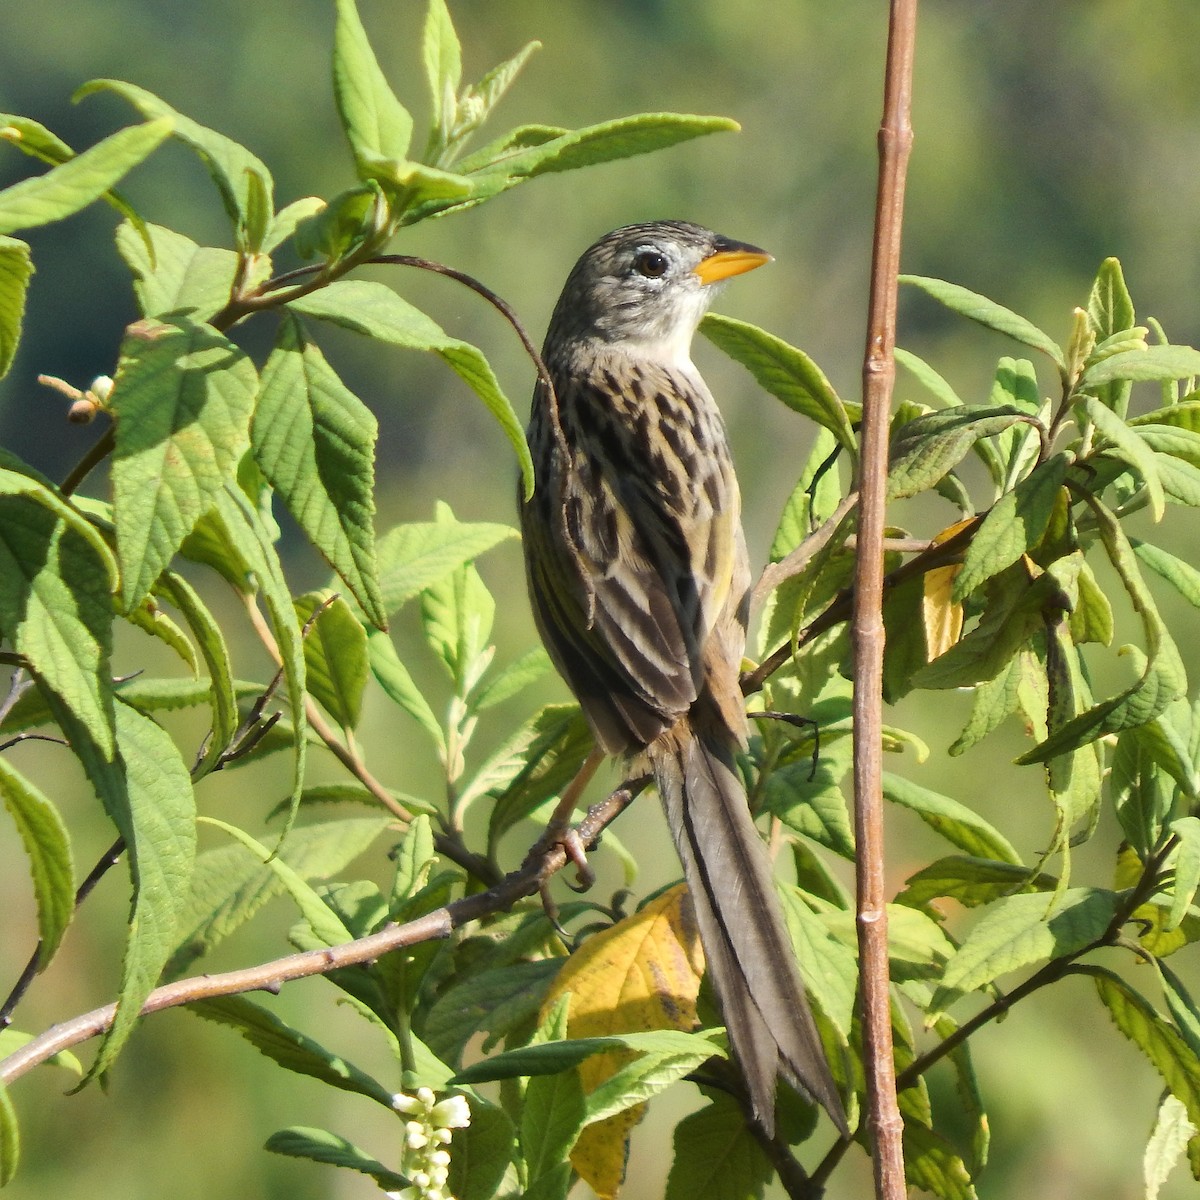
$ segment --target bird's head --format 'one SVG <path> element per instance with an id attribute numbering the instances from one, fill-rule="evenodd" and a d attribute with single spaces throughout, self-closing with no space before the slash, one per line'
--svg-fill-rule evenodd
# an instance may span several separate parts
<path id="1" fill-rule="evenodd" d="M 713 285 L 770 261 L 771 256 L 756 247 L 726 238 L 696 224 L 678 221 L 658 221 L 623 227 L 601 238 L 582 255 L 571 272 L 553 315 L 548 343 L 592 339 L 667 362 L 688 360 L 691 339 L 716 290 Z"/>

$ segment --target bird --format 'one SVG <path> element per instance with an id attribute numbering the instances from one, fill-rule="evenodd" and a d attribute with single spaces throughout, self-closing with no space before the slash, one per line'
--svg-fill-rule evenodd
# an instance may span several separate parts
<path id="1" fill-rule="evenodd" d="M 550 320 L 542 354 L 548 376 L 535 387 L 527 436 L 534 467 L 534 491 L 519 503 L 527 580 L 536 625 L 555 666 L 582 707 L 600 751 L 653 775 L 689 889 L 710 980 L 746 1084 L 752 1114 L 769 1136 L 774 1136 L 777 1076 L 826 1109 L 843 1134 L 847 1119 L 809 1006 L 773 878 L 770 856 L 754 822 L 735 760 L 748 735 L 739 677 L 747 630 L 751 576 L 740 512 L 740 495 L 723 418 L 691 358 L 692 335 L 723 282 L 772 260 L 766 252 L 687 221 L 664 220 L 624 226 L 595 241 L 572 268 Z"/>

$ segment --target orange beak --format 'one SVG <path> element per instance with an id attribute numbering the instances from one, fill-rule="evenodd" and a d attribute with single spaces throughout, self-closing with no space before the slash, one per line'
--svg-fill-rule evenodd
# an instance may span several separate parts
<path id="1" fill-rule="evenodd" d="M 724 247 L 703 260 L 694 268 L 694 272 L 705 286 L 754 269 L 773 260 L 772 256 L 757 248 L 743 243 L 729 242 Z"/>

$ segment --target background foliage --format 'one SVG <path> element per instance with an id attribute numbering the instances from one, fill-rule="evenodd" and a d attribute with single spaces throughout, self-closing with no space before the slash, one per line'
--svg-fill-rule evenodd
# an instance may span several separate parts
<path id="1" fill-rule="evenodd" d="M 746 132 L 575 176 L 551 177 L 458 220 L 421 228 L 404 248 L 455 263 L 502 291 L 537 330 L 575 253 L 599 231 L 648 216 L 683 215 L 772 248 L 780 262 L 724 302 L 814 353 L 844 395 L 855 394 L 873 179 L 882 24 L 876 5 L 761 5 L 754 22 L 713 4 L 522 4 L 454 6 L 474 74 L 536 37 L 547 45 L 503 113 L 504 124 L 550 119 L 571 126 L 643 109 L 728 113 Z M 955 279 L 1021 310 L 1065 340 L 1069 317 L 1104 255 L 1121 257 L 1140 308 L 1161 318 L 1177 342 L 1196 342 L 1196 259 L 1177 250 L 1192 239 L 1199 182 L 1191 169 L 1200 88 L 1186 58 L 1200 21 L 1189 5 L 1164 6 L 1159 21 L 1128 25 L 1122 3 L 1049 6 L 1033 4 L 926 5 L 919 48 L 916 129 L 906 242 L 907 270 Z M 346 159 L 327 84 L 330 5 L 212 4 L 193 9 L 63 1 L 52 8 L 16 3 L 0 59 L 0 109 L 32 114 L 76 144 L 88 144 L 129 117 L 115 99 L 64 107 L 81 80 L 108 75 L 131 80 L 251 146 L 272 164 L 282 199 L 343 186 Z M 65 1105 L 51 1080 L 23 1085 L 31 1145 L 47 1139 L 68 1110 L 78 1147 L 27 1165 L 14 1194 L 185 1195 L 251 1189 L 260 1194 L 325 1195 L 329 1179 L 260 1154 L 258 1147 L 286 1108 L 305 1123 L 359 1124 L 360 1108 L 316 1116 L 325 1092 L 259 1064 L 221 1033 L 172 1014 L 149 1023 L 116 1073 L 117 1103 L 93 1089 Z M 1070 989 L 979 1039 L 997 1147 L 1020 1146 L 1020 1159 L 992 1161 L 988 1185 L 999 1194 L 1134 1194 L 1142 1131 L 1125 1127 L 1128 1110 L 1152 1111 L 1156 1082 L 1111 1031 L 1081 1027 Z M 25 344 L 0 393 L 0 440 L 56 478 L 93 436 L 63 425 L 59 403 L 31 382 L 43 370 L 81 384 L 113 368 L 112 350 L 136 310 L 108 235 L 112 216 L 98 208 L 33 240 L 37 266 Z M 381 420 L 381 529 L 400 519 L 430 519 L 433 497 L 453 497 L 458 517 L 508 520 L 512 461 L 494 423 L 438 363 L 381 354 L 348 338 L 329 341 L 329 356 Z M 730 418 L 748 497 L 748 526 L 760 560 L 805 451 L 793 420 L 704 346 L 700 361 Z M 73 935 L 72 971 L 31 994 L 25 1023 L 40 1027 L 112 990 L 116 950 L 101 937 L 125 899 L 112 882 Z M 900 340 L 937 363 L 965 396 L 984 398 L 999 345 L 911 297 Z M 181 148 L 167 148 L 128 183 L 139 209 L 185 214 L 180 225 L 201 242 L 218 238 L 220 214 L 209 202 L 200 169 Z M 410 294 L 457 336 L 484 346 L 511 395 L 524 395 L 530 373 L 495 316 L 436 281 L 413 281 Z M 1045 800 L 1013 794 L 1021 776 L 1006 764 L 1023 746 L 1015 736 L 985 751 L 994 770 L 977 771 L 978 807 L 1030 854 L 1049 837 Z M 404 100 L 416 103 L 417 80 L 404 78 L 424 6 L 364 7 L 364 17 Z M 497 595 L 501 657 L 533 644 L 513 545 L 483 567 Z M 967 703 L 949 720 L 941 696 L 936 717 L 909 703 L 896 715 L 934 747 L 921 781 L 955 795 L 963 787 L 944 751 L 966 717 Z M 110 836 L 68 767 L 54 790 L 75 822 L 94 821 L 93 858 Z M 436 774 L 400 748 L 378 768 L 420 794 Z M 0 870 L 6 913 L 29 911 L 23 863 Z M 631 1171 L 655 1195 L 665 1166 L 649 1133 Z M 280 793 L 280 776 L 264 770 L 221 816 Z M 246 1148 L 215 1157 L 205 1178 L 179 1168 L 201 1143 Z M 931 856 L 922 832 L 891 818 L 914 863 Z M 294 567 L 317 585 L 326 575 L 293 532 Z M 115 1161 L 110 1148 L 142 1141 L 162 1153 Z M 20 965 L 28 938 L 3 947 L 6 975 Z M 387 745 L 389 734 L 368 711 L 363 738 Z M 657 815 L 645 804 L 624 820 L 657 831 Z M 227 1079 L 249 1070 L 255 1085 L 232 1094 Z M 129 29 L 162 49 L 137 54 Z M 894 864 L 896 887 L 909 871 L 902 849 Z M 1115 1092 L 1135 1096 L 1118 1112 L 1106 1101 Z M 228 961 L 246 961 L 254 949 L 234 944 Z M 304 1012 L 304 992 L 284 1000 Z M 0 171 L 25 168 L 6 155 Z M 1063 1025 L 1044 1023 L 1057 1006 Z"/>

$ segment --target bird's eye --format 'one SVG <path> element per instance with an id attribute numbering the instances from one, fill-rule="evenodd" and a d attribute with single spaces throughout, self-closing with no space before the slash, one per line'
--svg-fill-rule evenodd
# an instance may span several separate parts
<path id="1" fill-rule="evenodd" d="M 644 250 L 639 253 L 634 261 L 634 267 L 642 275 L 648 278 L 661 278 L 666 274 L 668 267 L 668 260 L 662 253 L 652 250 Z"/>

